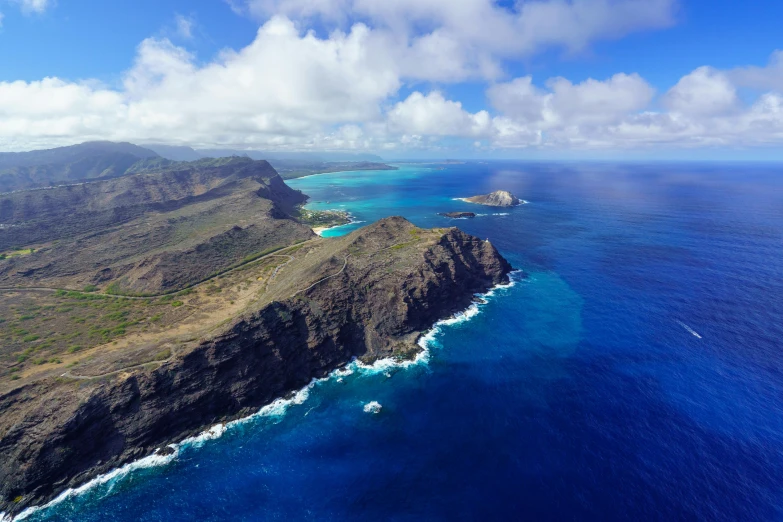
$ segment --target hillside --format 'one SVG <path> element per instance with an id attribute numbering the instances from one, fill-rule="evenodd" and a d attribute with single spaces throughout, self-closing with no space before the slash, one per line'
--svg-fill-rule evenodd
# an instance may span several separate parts
<path id="1" fill-rule="evenodd" d="M 268 163 L 244 158 L 228 158 L 220 160 L 205 160 L 158 171 L 70 186 L 0 195 L 0 254 L 6 253 L 7 260 L 0 261 L 0 286 L 45 286 L 80 289 L 86 285 L 111 286 L 114 291 L 125 293 L 156 293 L 177 290 L 260 252 L 285 246 L 313 235 L 310 228 L 295 221 L 289 214 L 307 198 L 287 186 Z M 33 248 L 34 253 L 12 256 L 15 251 Z"/>
<path id="2" fill-rule="evenodd" d="M 195 161 L 203 158 L 218 157 L 232 157 L 236 156 L 268 161 L 277 171 L 283 179 L 290 179 L 315 174 L 331 172 L 365 170 L 396 170 L 396 167 L 385 164 L 380 156 L 369 154 L 331 153 L 312 153 L 298 152 L 286 153 L 248 150 L 218 149 L 197 150 L 189 147 L 154 144 L 146 146 L 170 162 L 188 161 Z M 145 167 L 145 161 L 133 167 L 129 172 Z"/>
<path id="3" fill-rule="evenodd" d="M 75 486 L 95 475 L 151 453 L 218 422 L 250 414 L 274 399 L 299 388 L 358 357 L 367 362 L 387 357 L 412 358 L 420 348 L 415 342 L 434 322 L 468 306 L 474 295 L 506 280 L 511 268 L 490 243 L 453 229 L 422 230 L 401 218 L 388 218 L 337 240 L 317 238 L 267 256 L 170 300 L 159 298 L 132 302 L 100 295 L 72 293 L 47 294 L 34 310 L 25 309 L 18 300 L 14 310 L 15 324 L 55 322 L 58 308 L 77 318 L 70 330 L 78 335 L 87 330 L 84 319 L 101 313 L 108 323 L 103 327 L 117 336 L 92 347 L 67 350 L 11 372 L 15 380 L 0 379 L 0 450 L 0 508 L 11 511 L 48 499 L 66 487 Z M 6 299 L 22 299 L 20 293 L 10 292 Z"/>
<path id="4" fill-rule="evenodd" d="M 98 142 L 88 142 L 77 145 L 52 149 L 12 153 L 0 153 L 0 193 L 22 190 L 37 187 L 45 187 L 98 178 L 108 178 L 122 176 L 135 163 L 143 159 L 157 157 L 156 152 L 128 143 Z"/>

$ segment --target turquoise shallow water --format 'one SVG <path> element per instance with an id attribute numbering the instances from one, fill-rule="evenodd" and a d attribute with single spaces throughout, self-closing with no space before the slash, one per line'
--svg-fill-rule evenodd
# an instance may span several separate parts
<path id="1" fill-rule="evenodd" d="M 583 520 L 779 520 L 783 514 L 783 355 L 783 173 L 779 166 L 472 163 L 461 165 L 402 165 L 399 171 L 337 173 L 292 180 L 290 184 L 311 196 L 310 209 L 347 209 L 358 222 L 326 232 L 337 236 L 387 215 L 401 215 L 424 227 L 456 225 L 495 244 L 521 273 L 512 287 L 496 290 L 483 306 L 435 330 L 428 342 L 429 358 L 409 367 L 358 368 L 316 384 L 289 404 L 281 403 L 209 440 L 187 442 L 170 462 L 122 474 L 30 516 L 28 520 L 451 520 L 518 519 Z M 530 204 L 500 210 L 472 205 L 453 198 L 509 189 Z M 449 220 L 436 213 L 466 210 L 482 214 L 475 219 Z M 384 406 L 377 416 L 363 411 L 371 400 Z"/>

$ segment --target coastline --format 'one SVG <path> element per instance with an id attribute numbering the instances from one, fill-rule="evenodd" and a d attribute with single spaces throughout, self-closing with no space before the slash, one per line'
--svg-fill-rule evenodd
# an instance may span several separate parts
<path id="1" fill-rule="evenodd" d="M 312 228 L 313 232 L 319 236 L 323 237 L 323 232 L 330 230 L 348 226 L 353 224 L 364 223 L 364 221 L 356 220 L 349 213 L 349 222 L 337 225 L 326 227 L 316 227 Z"/>
<path id="2" fill-rule="evenodd" d="M 345 174 L 357 172 L 393 172 L 400 169 L 399 165 L 403 165 L 398 163 L 387 163 L 388 166 L 394 168 L 386 169 L 366 169 L 344 170 L 338 171 L 318 172 L 290 178 L 283 178 L 286 183 L 297 180 L 315 176 L 335 174 Z"/>
<path id="3" fill-rule="evenodd" d="M 416 343 L 420 348 L 413 359 L 401 360 L 390 357 L 382 358 L 367 364 L 354 357 L 352 360 L 333 370 L 325 377 L 312 379 L 310 383 L 297 390 L 293 390 L 263 406 L 255 413 L 229 421 L 215 424 L 196 435 L 158 448 L 154 453 L 99 475 L 79 486 L 67 489 L 45 504 L 38 506 L 31 506 L 14 516 L 0 512 L 0 522 L 15 522 L 25 520 L 36 513 L 52 508 L 71 498 L 87 493 L 97 487 L 108 483 L 112 487 L 136 470 L 166 466 L 175 460 L 183 450 L 190 448 L 199 448 L 209 441 L 219 439 L 230 430 L 261 418 L 280 417 L 284 416 L 290 407 L 303 404 L 315 387 L 332 379 L 341 379 L 355 373 L 366 375 L 385 373 L 392 369 L 405 369 L 415 366 L 428 364 L 431 356 L 431 348 L 436 345 L 436 338 L 444 326 L 451 326 L 467 322 L 480 313 L 482 308 L 488 304 L 488 299 L 496 296 L 497 291 L 513 288 L 518 281 L 513 277 L 517 274 L 523 274 L 522 270 L 515 269 L 507 274 L 507 282 L 494 285 L 484 292 L 474 294 L 475 300 L 466 308 L 436 322 L 427 330 L 419 334 Z"/>

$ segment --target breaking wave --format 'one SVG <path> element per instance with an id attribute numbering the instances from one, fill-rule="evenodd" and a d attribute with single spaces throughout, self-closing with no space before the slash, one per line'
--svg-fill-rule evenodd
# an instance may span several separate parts
<path id="1" fill-rule="evenodd" d="M 343 368 L 336 369 L 324 378 L 314 379 L 306 386 L 284 398 L 279 398 L 249 416 L 225 423 L 218 423 L 195 436 L 187 438 L 176 444 L 167 445 L 165 455 L 160 448 L 154 454 L 124 465 L 98 477 L 78 487 L 66 490 L 47 504 L 28 508 L 15 517 L 0 513 L 0 522 L 15 522 L 24 520 L 36 513 L 50 509 L 67 500 L 84 494 L 97 487 L 107 484 L 112 487 L 134 471 L 153 468 L 168 465 L 177 458 L 184 449 L 198 449 L 209 441 L 218 439 L 239 426 L 254 422 L 262 418 L 281 419 L 292 406 L 305 404 L 313 388 L 332 379 L 341 382 L 346 377 L 355 373 L 366 375 L 385 374 L 394 369 L 403 369 L 419 365 L 426 365 L 430 359 L 430 348 L 437 345 L 437 336 L 443 332 L 443 328 L 468 322 L 479 314 L 489 298 L 494 297 L 498 292 L 512 288 L 518 282 L 521 271 L 511 272 L 509 283 L 496 285 L 484 294 L 474 294 L 479 299 L 466 309 L 436 323 L 417 340 L 421 349 L 412 360 L 401 360 L 390 358 L 379 360 L 367 365 L 356 358 Z"/>

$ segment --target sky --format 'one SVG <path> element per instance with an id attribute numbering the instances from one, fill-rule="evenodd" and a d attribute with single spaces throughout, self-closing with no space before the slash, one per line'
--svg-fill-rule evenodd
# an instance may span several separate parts
<path id="1" fill-rule="evenodd" d="M 783 1 L 767 0 L 287 0 L 0 0 L 0 151 L 30 150 L 100 139 L 148 143 L 277 151 L 371 151 L 387 158 L 469 157 L 484 158 L 783 160 Z"/>

